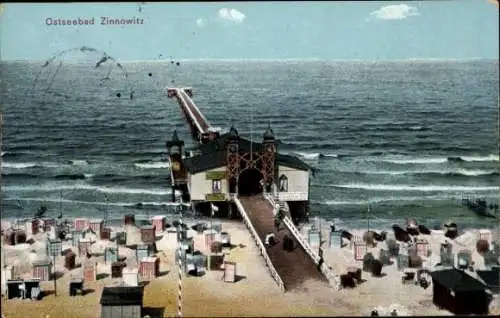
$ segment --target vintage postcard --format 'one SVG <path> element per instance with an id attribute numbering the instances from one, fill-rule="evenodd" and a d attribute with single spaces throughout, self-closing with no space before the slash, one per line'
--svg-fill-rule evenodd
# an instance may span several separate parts
<path id="1" fill-rule="evenodd" d="M 3 3 L 0 8 L 1 270 L 1 317 L 153 317 L 378 316 L 499 314 L 500 200 L 499 122 L 499 1 L 456 1 L 231 2 Z"/>

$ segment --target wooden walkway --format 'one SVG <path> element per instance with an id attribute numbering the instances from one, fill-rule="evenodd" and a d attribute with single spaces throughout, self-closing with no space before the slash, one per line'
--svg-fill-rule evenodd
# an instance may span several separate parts
<path id="1" fill-rule="evenodd" d="M 271 232 L 275 233 L 278 243 L 277 245 L 270 247 L 266 247 L 267 252 L 271 261 L 282 280 L 287 290 L 290 290 L 299 287 L 308 280 L 315 280 L 328 282 L 314 262 L 287 228 L 284 224 L 281 224 L 279 232 L 275 232 L 273 208 L 270 202 L 261 195 L 255 196 L 240 196 L 239 199 L 242 204 L 262 242 L 265 242 L 266 235 Z M 294 242 L 294 250 L 290 252 L 284 250 L 282 243 L 286 233 Z"/>

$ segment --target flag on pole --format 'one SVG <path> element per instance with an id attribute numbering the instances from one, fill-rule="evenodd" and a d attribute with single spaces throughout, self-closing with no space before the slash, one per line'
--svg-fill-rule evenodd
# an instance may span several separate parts
<path id="1" fill-rule="evenodd" d="M 214 216 L 215 212 L 217 212 L 219 210 L 218 207 L 211 203 L 212 216 Z"/>

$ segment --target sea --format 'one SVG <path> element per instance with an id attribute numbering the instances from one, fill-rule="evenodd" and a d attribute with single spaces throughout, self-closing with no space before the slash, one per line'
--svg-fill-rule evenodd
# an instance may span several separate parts
<path id="1" fill-rule="evenodd" d="M 165 214 L 173 217 L 179 214 L 179 205 L 171 202 L 170 175 L 165 143 L 176 129 L 189 150 L 195 146 L 176 100 L 167 98 L 165 87 L 192 87 L 194 101 L 212 125 L 226 130 L 233 124 L 244 137 L 259 141 L 269 123 L 279 141 L 279 151 L 297 156 L 315 168 L 310 190 L 311 215 L 347 228 L 386 227 L 412 218 L 423 224 L 435 226 L 452 219 L 461 227 L 494 228 L 499 220 L 481 218 L 460 204 L 463 197 L 486 199 L 494 215 L 500 196 L 500 169 L 498 142 L 499 90 L 499 66 L 496 60 L 465 60 L 332 61 L 310 60 L 195 60 L 175 61 L 165 60 L 122 62 L 110 59 L 101 63 L 81 52 L 80 56 L 60 54 L 46 61 L 0 61 L 1 106 L 3 115 L 1 199 L 2 219 L 32 217 L 42 204 L 47 205 L 47 216 L 79 217 L 102 217 L 106 213 L 118 217 L 127 214 L 146 215 Z M 186 211 L 188 217 L 195 217 L 192 211 Z"/>

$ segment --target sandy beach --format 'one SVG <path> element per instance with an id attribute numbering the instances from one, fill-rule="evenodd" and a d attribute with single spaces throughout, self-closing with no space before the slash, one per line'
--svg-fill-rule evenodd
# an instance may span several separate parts
<path id="1" fill-rule="evenodd" d="M 425 289 L 413 284 L 405 285 L 401 284 L 401 275 L 394 264 L 382 267 L 383 277 L 372 277 L 368 272 L 363 272 L 364 282 L 351 289 L 346 288 L 338 291 L 332 288 L 326 288 L 315 282 L 308 282 L 303 289 L 282 293 L 271 277 L 259 252 L 248 231 L 241 222 L 222 222 L 222 229 L 231 235 L 231 243 L 237 246 L 230 251 L 229 260 L 237 262 L 237 273 L 242 279 L 234 283 L 227 283 L 222 280 L 222 271 L 209 271 L 202 277 L 183 276 L 183 316 L 312 316 L 367 315 L 375 308 L 381 315 L 388 314 L 394 309 L 401 315 L 450 315 L 449 312 L 437 309 L 432 303 L 432 288 Z M 2 314 L 6 317 L 62 317 L 66 316 L 95 318 L 100 316 L 100 307 L 99 302 L 103 286 L 118 284 L 122 279 L 108 277 L 92 282 L 85 282 L 85 287 L 89 292 L 84 296 L 70 297 L 68 291 L 69 280 L 81 273 L 81 267 L 70 271 L 64 269 L 64 257 L 57 257 L 56 270 L 65 274 L 57 280 L 57 296 L 53 295 L 54 286 L 53 281 L 43 282 L 40 287 L 49 294 L 37 301 L 2 298 Z M 176 234 L 164 232 L 162 238 L 157 243 L 161 276 L 151 281 L 145 286 L 144 307 L 158 315 L 163 310 L 163 317 L 175 316 L 177 308 L 178 268 L 175 262 Z M 30 262 L 44 254 L 45 244 L 45 234 L 37 234 L 34 245 L 22 244 L 14 246 L 5 246 L 6 264 L 14 265 L 21 278 L 31 278 Z M 347 246 L 340 249 L 325 248 L 325 261 L 336 274 L 344 273 L 348 266 L 362 267 L 362 263 L 354 260 L 352 249 Z M 435 262 L 433 256 L 439 255 L 439 245 L 445 238 L 434 235 L 420 235 L 430 241 L 431 251 L 428 266 Z M 133 250 L 121 246 L 119 256 L 126 256 L 127 267 L 134 267 Z M 480 255 L 475 252 L 475 238 L 466 246 L 456 246 L 457 249 L 469 248 L 473 253 L 473 257 L 479 269 L 482 265 Z M 104 257 L 93 257 L 99 264 L 97 273 L 110 273 L 110 268 L 104 264 Z M 92 247 L 93 252 L 97 252 L 110 242 L 97 241 Z M 368 249 L 378 258 L 378 250 L 385 247 L 385 242 L 380 242 L 377 247 Z M 188 235 L 193 235 L 196 246 L 203 237 L 190 229 Z M 133 240 L 137 229 L 130 229 L 127 240 Z M 350 230 L 353 235 L 362 235 L 363 230 Z M 63 249 L 69 247 L 70 243 L 65 243 Z M 307 231 L 307 227 L 303 227 L 302 232 Z M 477 234 L 474 230 L 471 235 Z M 2 266 L 4 261 L 2 254 Z"/>

